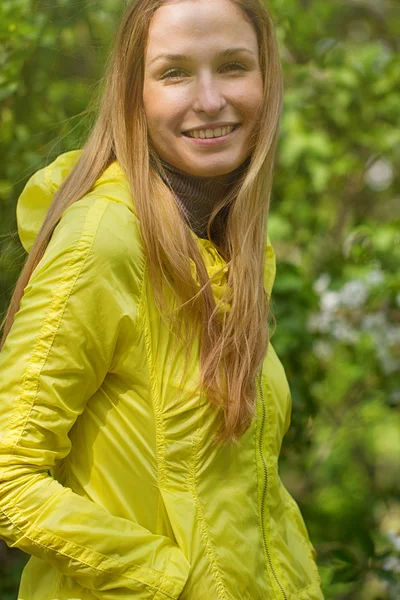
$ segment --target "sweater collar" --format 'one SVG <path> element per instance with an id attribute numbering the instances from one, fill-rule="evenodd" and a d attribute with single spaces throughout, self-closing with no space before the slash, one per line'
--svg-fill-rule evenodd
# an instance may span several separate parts
<path id="1" fill-rule="evenodd" d="M 161 174 L 163 181 L 170 186 L 180 208 L 190 227 L 199 238 L 207 239 L 207 227 L 210 215 L 216 203 L 224 198 L 233 184 L 249 164 L 249 158 L 236 169 L 228 174 L 225 181 L 221 181 L 220 177 L 200 177 L 192 175 L 180 170 L 166 161 L 161 160 L 161 163 L 166 173 L 166 178 Z M 224 215 L 220 213 L 220 219 L 216 218 L 215 223 L 218 228 L 224 224 L 219 220 L 226 218 L 226 210 Z"/>

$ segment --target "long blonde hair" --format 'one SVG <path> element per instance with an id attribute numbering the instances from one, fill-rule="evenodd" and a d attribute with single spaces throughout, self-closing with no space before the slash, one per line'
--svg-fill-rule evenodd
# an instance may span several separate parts
<path id="1" fill-rule="evenodd" d="M 117 159 L 127 176 L 139 221 L 152 284 L 158 309 L 170 319 L 178 335 L 190 346 L 198 330 L 200 334 L 200 382 L 211 403 L 222 408 L 223 418 L 214 443 L 237 442 L 250 425 L 254 412 L 256 392 L 255 376 L 267 353 L 269 340 L 269 300 L 264 288 L 264 275 L 267 223 L 282 105 L 283 87 L 281 65 L 272 18 L 263 0 L 230 0 L 242 9 L 256 30 L 264 85 L 264 100 L 259 124 L 254 133 L 252 156 L 246 171 L 211 215 L 209 228 L 220 209 L 229 209 L 220 250 L 226 261 L 228 271 L 226 299 L 229 298 L 230 309 L 222 318 L 211 289 L 209 277 L 197 243 L 186 224 L 171 191 L 160 175 L 162 166 L 149 141 L 142 97 L 144 74 L 144 58 L 150 20 L 164 0 L 132 0 L 123 16 L 106 71 L 106 81 L 96 120 L 78 161 L 54 196 L 44 221 L 19 277 L 3 322 L 2 347 L 11 328 L 27 283 L 40 260 L 64 211 L 87 193 L 109 165 Z M 173 319 L 166 308 L 164 284 L 173 291 L 180 307 Z M 189 258 L 195 262 L 200 287 L 193 281 Z"/>

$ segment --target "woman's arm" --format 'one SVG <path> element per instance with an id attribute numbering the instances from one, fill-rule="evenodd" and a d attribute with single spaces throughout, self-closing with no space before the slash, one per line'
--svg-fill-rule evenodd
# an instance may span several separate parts
<path id="1" fill-rule="evenodd" d="M 169 538 L 154 534 L 137 523 L 111 515 L 107 510 L 63 486 L 48 474 L 57 462 L 66 457 L 70 450 L 69 431 L 85 408 L 86 402 L 100 386 L 112 363 L 122 315 L 121 303 L 128 298 L 138 299 L 143 271 L 143 258 L 138 250 L 135 258 L 129 221 L 135 219 L 126 206 L 91 194 L 67 209 L 55 230 L 44 256 L 34 271 L 23 296 L 21 305 L 0 356 L 0 535 L 9 545 L 46 560 L 61 573 L 72 578 L 102 600 L 128 599 L 178 598 L 188 577 L 190 566 L 180 549 Z"/>

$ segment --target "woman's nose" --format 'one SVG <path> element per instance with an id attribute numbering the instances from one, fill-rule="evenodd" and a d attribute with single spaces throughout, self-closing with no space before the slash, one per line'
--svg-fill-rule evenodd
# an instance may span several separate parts
<path id="1" fill-rule="evenodd" d="M 199 80 L 196 86 L 195 93 L 194 110 L 199 111 L 203 111 L 209 113 L 218 113 L 226 104 L 226 100 L 218 83 L 213 77 L 206 77 Z"/>

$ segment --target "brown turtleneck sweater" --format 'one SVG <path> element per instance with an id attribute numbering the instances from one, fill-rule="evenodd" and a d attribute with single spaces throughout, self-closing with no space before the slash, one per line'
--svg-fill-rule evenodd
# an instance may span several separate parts
<path id="1" fill-rule="evenodd" d="M 231 186 L 242 173 L 249 163 L 249 158 L 236 169 L 230 173 L 226 182 L 222 182 L 220 178 L 210 177 L 201 177 L 193 176 L 176 168 L 172 165 L 164 161 L 161 162 L 167 174 L 167 180 L 162 176 L 164 182 L 171 187 L 180 208 L 189 225 L 198 237 L 207 239 L 207 227 L 210 215 L 216 203 L 224 197 L 229 190 Z M 218 228 L 224 223 L 216 220 Z M 220 212 L 222 220 L 224 211 Z"/>

